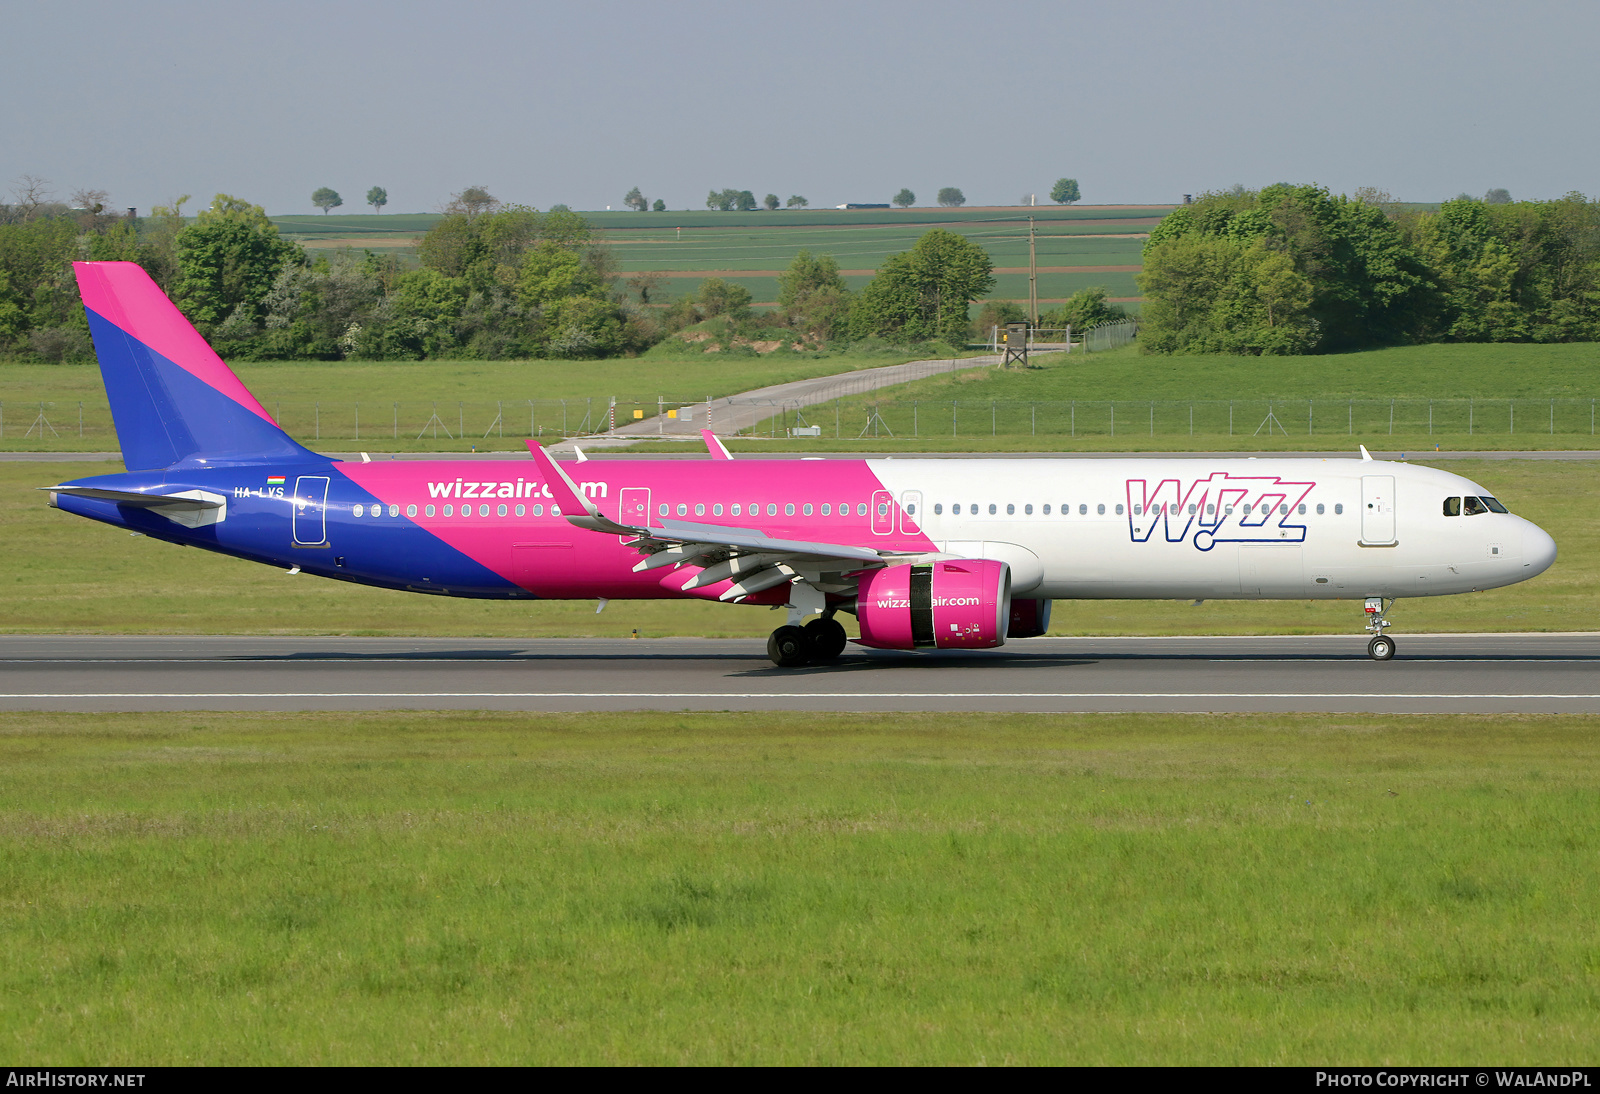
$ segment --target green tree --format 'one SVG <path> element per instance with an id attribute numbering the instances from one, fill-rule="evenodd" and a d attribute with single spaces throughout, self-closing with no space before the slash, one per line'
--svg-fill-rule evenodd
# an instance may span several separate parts
<path id="1" fill-rule="evenodd" d="M 636 185 L 628 193 L 624 199 L 624 204 L 635 211 L 646 211 L 649 206 L 648 201 Z"/>
<path id="2" fill-rule="evenodd" d="M 443 210 L 446 215 L 459 215 L 472 219 L 484 214 L 493 212 L 499 209 L 502 203 L 480 185 L 475 185 L 453 195 Z"/>
<path id="3" fill-rule="evenodd" d="M 785 204 L 787 208 L 804 208 L 808 206 L 809 202 L 805 197 L 798 195 L 791 195 L 787 200 Z"/>
<path id="4" fill-rule="evenodd" d="M 666 211 L 666 206 L 664 200 L 657 198 L 652 205 L 652 210 L 658 212 Z"/>
<path id="5" fill-rule="evenodd" d="M 313 204 L 323 210 L 325 216 L 332 208 L 342 206 L 342 199 L 338 192 L 328 187 L 322 187 L 313 192 L 311 199 Z"/>
<path id="6" fill-rule="evenodd" d="M 546 240 L 527 252 L 523 260 L 518 285 L 518 297 L 526 305 L 543 307 L 570 296 L 579 295 L 601 297 L 605 296 L 605 287 L 592 265 L 585 263 L 581 254 L 572 248 Z"/>
<path id="7" fill-rule="evenodd" d="M 903 188 L 891 199 L 893 204 L 901 208 L 907 208 L 915 204 L 916 198 L 914 192 L 907 188 Z"/>
<path id="8" fill-rule="evenodd" d="M 780 200 L 776 194 L 770 193 L 764 197 L 762 204 L 769 211 L 774 211 L 780 208 Z"/>
<path id="9" fill-rule="evenodd" d="M 574 213 L 554 210 L 543 215 L 528 207 L 510 206 L 474 215 L 464 211 L 445 214 L 425 235 L 418 246 L 421 263 L 448 276 L 465 278 L 477 291 L 496 285 L 507 287 L 517 283 L 524 253 L 542 239 L 552 239 L 562 245 L 581 247 L 589 242 L 590 235 L 587 223 Z"/>
<path id="10" fill-rule="evenodd" d="M 1103 287 L 1090 287 L 1079 291 L 1067 299 L 1059 309 L 1040 315 L 1040 325 L 1046 327 L 1070 327 L 1076 333 L 1081 333 L 1105 323 L 1114 322 L 1128 318 L 1125 309 L 1107 302 L 1108 290 Z"/>
<path id="11" fill-rule="evenodd" d="M 231 320 L 241 329 L 257 323 L 263 302 L 284 266 L 305 263 L 304 251 L 296 244 L 280 239 L 277 228 L 267 217 L 262 208 L 226 194 L 217 194 L 210 207 L 199 214 L 194 223 L 182 228 L 175 237 L 178 274 L 175 299 L 187 316 L 205 332 Z"/>
<path id="12" fill-rule="evenodd" d="M 1410 341 L 1426 336 L 1436 300 L 1426 265 L 1381 206 L 1361 199 L 1332 195 L 1323 187 L 1276 184 L 1254 193 L 1241 188 L 1210 194 L 1164 218 L 1146 241 L 1140 283 L 1148 297 L 1141 323 L 1144 348 L 1161 352 L 1298 352 Z M 1285 256 L 1294 276 L 1290 278 L 1283 260 L 1267 261 L 1273 253 Z"/>
<path id="13" fill-rule="evenodd" d="M 1068 178 L 1060 178 L 1055 182 L 1050 194 L 1052 201 L 1061 204 L 1070 204 L 1079 200 L 1081 196 L 1077 180 Z"/>
<path id="14" fill-rule="evenodd" d="M 735 208 L 739 211 L 754 211 L 759 208 L 758 204 L 752 192 L 748 190 L 739 191 L 735 200 Z"/>
<path id="15" fill-rule="evenodd" d="M 837 261 L 829 255 L 813 256 L 809 250 L 801 250 L 779 278 L 779 316 L 786 325 L 810 337 L 822 340 L 830 339 L 849 313 L 850 294 L 840 273 Z"/>
<path id="16" fill-rule="evenodd" d="M 382 209 L 388 202 L 387 190 L 379 186 L 372 186 L 366 194 L 366 204 L 373 208 L 376 214 L 381 214 Z"/>
<path id="17" fill-rule="evenodd" d="M 1512 199 L 1508 191 L 1503 188 L 1491 188 L 1486 193 L 1483 200 L 1486 204 L 1494 205 L 1501 204 L 1510 204 Z"/>
<path id="18" fill-rule="evenodd" d="M 955 187 L 944 187 L 939 190 L 937 196 L 938 204 L 945 207 L 958 207 L 964 205 L 966 200 L 961 190 Z"/>
<path id="19" fill-rule="evenodd" d="M 993 264 L 984 248 L 945 229 L 933 229 L 923 235 L 911 251 L 889 257 L 857 299 L 851 313 L 851 328 L 858 337 L 875 336 L 899 343 L 939 339 L 954 345 L 965 344 L 970 303 L 988 294 L 994 287 Z"/>
<path id="20" fill-rule="evenodd" d="M 749 315 L 753 297 L 747 288 L 713 276 L 704 280 L 695 295 L 695 301 L 705 318 L 726 315 L 736 320 L 743 319 Z"/>

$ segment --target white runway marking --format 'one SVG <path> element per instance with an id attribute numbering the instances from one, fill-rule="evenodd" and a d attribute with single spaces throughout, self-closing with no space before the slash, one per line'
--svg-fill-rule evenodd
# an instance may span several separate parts
<path id="1" fill-rule="evenodd" d="M 1458 700 L 1481 699 L 1600 700 L 1600 694 L 1572 693 L 1413 693 L 1338 692 L 1334 693 L 1258 692 L 1223 692 L 1211 693 L 1143 691 L 1139 692 L 773 692 L 694 692 L 682 693 L 636 692 L 264 692 L 253 693 L 219 692 L 166 693 L 151 692 L 91 693 L 0 693 L 0 701 L 16 699 L 378 699 L 542 699 L 870 699 L 1310 699 L 1375 700 L 1440 699 Z"/>

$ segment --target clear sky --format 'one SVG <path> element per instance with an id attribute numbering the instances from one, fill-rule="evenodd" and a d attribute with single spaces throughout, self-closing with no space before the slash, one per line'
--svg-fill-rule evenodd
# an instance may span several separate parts
<path id="1" fill-rule="evenodd" d="M 1600 192 L 1600 149 L 1591 124 L 1600 93 L 1600 5 L 1591 0 L 1345 0 L 1216 3 L 1205 0 L 813 2 L 386 2 L 81 2 L 9 5 L 0 42 L 0 192 L 24 173 L 48 178 L 61 197 L 78 187 L 106 189 L 119 208 L 226 191 L 280 213 L 312 212 L 310 192 L 331 185 L 356 213 L 369 186 L 387 187 L 390 212 L 433 211 L 463 186 L 481 184 L 502 200 L 588 209 L 615 208 L 632 185 L 674 209 L 701 208 L 708 188 L 806 195 L 814 206 L 887 200 L 904 185 L 929 205 L 940 186 L 960 186 L 971 204 L 1013 204 L 1064 175 L 1079 179 L 1085 203 L 1163 202 L 1236 183 L 1318 182 L 1340 192 L 1373 185 L 1405 200 L 1434 200 L 1506 186 L 1517 199 Z"/>

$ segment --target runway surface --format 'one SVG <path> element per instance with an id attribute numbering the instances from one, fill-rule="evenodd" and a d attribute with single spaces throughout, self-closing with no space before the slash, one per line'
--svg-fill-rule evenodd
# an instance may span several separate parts
<path id="1" fill-rule="evenodd" d="M 479 709 L 535 711 L 714 710 L 1089 712 L 1600 712 L 1600 634 L 1397 636 L 1399 655 L 1383 665 L 1367 660 L 1363 635 L 1311 637 L 1053 638 L 1016 641 L 998 650 L 917 654 L 851 649 L 833 665 L 778 671 L 766 658 L 762 641 L 690 639 L 454 639 L 0 636 L 0 709 L 57 711 Z"/>
<path id="2" fill-rule="evenodd" d="M 782 460 L 805 456 L 826 459 L 863 459 L 891 457 L 897 459 L 1142 459 L 1158 458 L 1189 459 L 1269 458 L 1302 459 L 1351 459 L 1359 455 L 1354 449 L 1298 452 L 1252 451 L 1224 452 L 1181 451 L 1177 452 L 1141 451 L 1109 452 L 1046 451 L 1038 452 L 809 452 L 796 450 L 775 452 L 739 452 L 737 459 Z M 1448 460 L 1478 460 L 1589 461 L 1600 460 L 1600 450 L 1476 450 L 1445 452 L 1408 452 L 1368 449 L 1376 460 L 1396 461 L 1408 456 L 1425 465 Z M 0 452 L 0 462 L 121 462 L 120 452 Z M 386 453 L 373 451 L 366 453 L 375 460 L 430 461 L 446 460 L 485 461 L 520 457 L 516 452 L 420 452 Z M 575 440 L 595 460 L 623 459 L 702 460 L 710 458 L 706 452 L 654 452 L 647 450 L 608 453 L 598 449 L 590 454 L 582 437 Z M 327 452 L 333 458 L 352 461 L 361 459 L 360 452 Z M 682 441 L 682 437 L 666 439 Z"/>

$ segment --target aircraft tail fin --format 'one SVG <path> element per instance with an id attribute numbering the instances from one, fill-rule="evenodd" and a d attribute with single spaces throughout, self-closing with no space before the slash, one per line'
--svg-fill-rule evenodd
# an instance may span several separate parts
<path id="1" fill-rule="evenodd" d="M 76 262 L 74 267 L 126 467 L 130 470 L 163 469 L 192 458 L 221 463 L 322 459 L 290 438 L 141 267 L 131 262 Z"/>

